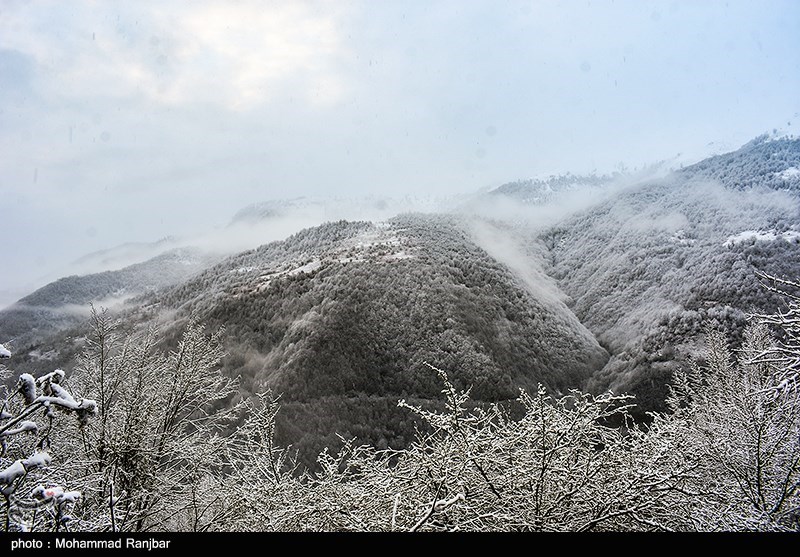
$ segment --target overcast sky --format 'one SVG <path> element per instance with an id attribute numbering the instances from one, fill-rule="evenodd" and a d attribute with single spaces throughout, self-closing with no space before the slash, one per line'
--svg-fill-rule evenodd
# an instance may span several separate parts
<path id="1" fill-rule="evenodd" d="M 191 234 L 226 223 L 237 209 L 256 201 L 297 196 L 446 195 L 499 185 L 514 179 L 566 172 L 606 172 L 674 157 L 689 160 L 736 147 L 768 129 L 800 127 L 800 1 L 615 1 L 383 0 L 312 2 L 1 0 L 0 5 L 0 237 L 0 306 L 37 285 L 36 280 L 85 253 L 127 241 L 153 241 L 167 235 Z"/>

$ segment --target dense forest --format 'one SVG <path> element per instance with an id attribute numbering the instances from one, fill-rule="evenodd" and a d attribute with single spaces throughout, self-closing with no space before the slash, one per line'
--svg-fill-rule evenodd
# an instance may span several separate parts
<path id="1" fill-rule="evenodd" d="M 632 398 L 608 393 L 596 397 L 574 390 L 555 398 L 542 386 L 518 393 L 515 412 L 502 404 L 474 404 L 469 393 L 452 384 L 446 372 L 428 363 L 428 372 L 439 381 L 443 406 L 432 409 L 401 398 L 398 408 L 423 425 L 406 449 L 380 449 L 344 436 L 339 451 L 322 450 L 316 472 L 302 471 L 292 452 L 275 441 L 275 420 L 282 408 L 269 390 L 233 405 L 223 403 L 236 392 L 236 383 L 218 371 L 222 353 L 219 333 L 210 336 L 197 323 L 189 323 L 174 351 L 162 353 L 153 328 L 136 336 L 123 335 L 107 314 L 94 313 L 87 346 L 69 380 L 61 369 L 36 378 L 26 373 L 4 394 L 0 480 L 6 531 L 347 531 L 632 531 L 797 530 L 800 526 L 800 405 L 796 365 L 800 349 L 800 298 L 795 294 L 800 284 L 773 280 L 771 288 L 787 302 L 788 310 L 750 323 L 740 350 L 731 351 L 724 335 L 709 328 L 703 361 L 677 373 L 669 386 L 668 412 L 652 414 L 649 425 L 636 424 L 630 414 Z M 232 434 L 223 433 L 232 422 L 239 424 Z"/>
<path id="2" fill-rule="evenodd" d="M 476 400 L 493 401 L 512 399 L 520 385 L 530 389 L 540 382 L 557 392 L 581 383 L 607 360 L 606 353 L 563 303 L 540 299 L 520 286 L 506 268 L 498 264 L 468 238 L 457 220 L 409 215 L 396 218 L 381 228 L 367 223 L 336 222 L 295 235 L 287 240 L 225 262 L 199 275 L 195 280 L 158 295 L 159 312 L 168 307 L 186 317 L 193 315 L 214 327 L 225 326 L 230 342 L 224 368 L 252 393 L 267 388 L 283 394 L 284 416 L 279 421 L 278 439 L 295 444 L 311 465 L 317 453 L 343 433 L 382 445 L 404 446 L 413 436 L 413 425 L 394 407 L 397 397 L 434 398 L 439 389 L 421 364 L 429 360 L 457 371 L 454 380 L 463 387 L 472 386 Z M 288 252 L 293 262 L 280 264 Z"/>
<path id="3" fill-rule="evenodd" d="M 5 495 L 6 529 L 60 529 L 73 520 L 75 529 L 512 529 L 535 530 L 628 529 L 797 529 L 797 477 L 796 332 L 789 316 L 798 310 L 794 278 L 800 276 L 800 201 L 797 197 L 800 140 L 764 137 L 737 150 L 660 177 L 567 177 L 513 182 L 445 214 L 403 213 L 382 222 L 336 220 L 222 259 L 191 249 L 174 250 L 130 267 L 55 281 L 0 312 L 5 400 L 0 421 L 0 490 Z M 764 466 L 735 432 L 763 426 L 775 445 L 761 447 L 772 471 L 751 486 L 753 462 Z M 251 206 L 236 216 L 237 226 L 270 218 L 294 205 L 270 203 Z M 272 501 L 261 506 L 238 486 L 258 480 L 271 487 Z M 495 210 L 480 213 L 481 199 L 504 198 L 520 207 L 506 218 Z M 593 201 L 569 212 L 559 203 L 583 189 Z M 44 496 L 48 481 L 74 496 Z M 561 219 L 539 219 L 550 207 Z"/>

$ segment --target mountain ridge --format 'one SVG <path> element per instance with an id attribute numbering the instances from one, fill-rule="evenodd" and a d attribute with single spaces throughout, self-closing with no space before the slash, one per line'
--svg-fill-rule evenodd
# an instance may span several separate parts
<path id="1" fill-rule="evenodd" d="M 653 177 L 616 186 L 588 186 L 603 193 L 555 222 L 537 220 L 552 202 L 526 203 L 510 220 L 495 213 L 402 214 L 381 223 L 339 220 L 304 229 L 285 238 L 212 262 L 190 274 L 134 294 L 120 314 L 134 327 L 155 320 L 176 339 L 180 328 L 192 319 L 226 331 L 225 373 L 239 378 L 243 396 L 269 389 L 282 394 L 283 414 L 277 429 L 280 442 L 296 446 L 307 464 L 341 432 L 381 446 L 398 446 L 412 439 L 412 425 L 395 406 L 399 397 L 432 402 L 440 391 L 425 362 L 449 371 L 458 387 L 471 387 L 475 400 L 491 402 L 513 399 L 520 388 L 531 390 L 541 383 L 555 396 L 576 388 L 598 393 L 609 389 L 636 394 L 641 413 L 662 408 L 667 385 L 674 371 L 696 359 L 707 326 L 724 331 L 735 342 L 740 338 L 749 312 L 773 310 L 778 300 L 758 285 L 759 272 L 789 278 L 800 271 L 800 201 L 796 190 L 783 184 L 800 162 L 800 141 L 784 139 L 750 144 L 736 152 L 712 158 L 664 177 Z M 78 327 L 57 333 L 53 358 L 43 345 L 30 344 L 16 357 L 17 370 L 31 369 L 50 361 L 68 368 L 85 332 Z M 0 311 L 0 333 L 7 334 L 6 315 Z M 59 289 L 44 292 L 51 300 Z"/>

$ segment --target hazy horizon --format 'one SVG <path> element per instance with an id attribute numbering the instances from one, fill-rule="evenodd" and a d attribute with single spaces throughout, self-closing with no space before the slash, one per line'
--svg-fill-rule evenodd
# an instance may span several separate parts
<path id="1" fill-rule="evenodd" d="M 41 285 L 41 281 L 83 255 L 127 242 L 153 242 L 165 237 L 206 235 L 227 224 L 237 211 L 254 202 L 295 197 L 443 197 L 473 192 L 518 179 L 564 173 L 606 173 L 665 160 L 693 162 L 711 154 L 733 150 L 773 127 L 793 133 L 800 113 L 800 4 L 792 1 L 744 2 L 619 1 L 578 3 L 469 1 L 409 2 L 77 2 L 7 1 L 0 8 L 0 232 L 5 239 L 0 308 Z"/>

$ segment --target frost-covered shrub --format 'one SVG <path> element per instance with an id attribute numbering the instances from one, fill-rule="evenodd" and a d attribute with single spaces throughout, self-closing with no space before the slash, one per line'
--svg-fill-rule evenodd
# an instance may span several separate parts
<path id="1" fill-rule="evenodd" d="M 681 525 L 681 507 L 677 505 L 689 472 L 670 458 L 668 439 L 659 432 L 646 433 L 603 425 L 613 419 L 626 417 L 628 397 L 609 395 L 596 397 L 576 392 L 555 401 L 541 388 L 531 395 L 523 392 L 518 400 L 523 416 L 514 420 L 497 404 L 474 408 L 467 393 L 456 389 L 441 370 L 433 368 L 445 386 L 446 409 L 442 412 L 429 411 L 403 401 L 399 402 L 431 426 L 432 433 L 423 434 L 406 450 L 380 450 L 347 442 L 335 457 L 326 450 L 319 456 L 320 473 L 293 475 L 287 470 L 287 452 L 271 448 L 265 453 L 259 446 L 269 447 L 270 425 L 255 428 L 264 434 L 264 445 L 252 444 L 255 422 L 247 424 L 236 453 L 239 466 L 224 485 L 228 520 L 215 526 L 219 529 L 266 530 L 365 530 L 386 531 L 525 530 L 530 531 L 669 530 Z M 274 415 L 275 402 L 261 419 Z"/>

